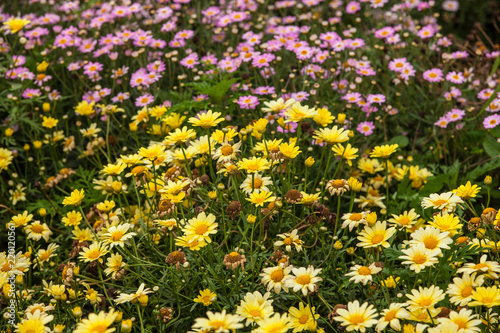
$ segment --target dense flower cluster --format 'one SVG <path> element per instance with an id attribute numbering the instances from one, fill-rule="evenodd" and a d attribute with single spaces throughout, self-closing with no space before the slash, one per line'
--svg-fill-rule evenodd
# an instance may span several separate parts
<path id="1" fill-rule="evenodd" d="M 459 37 L 445 35 L 444 27 L 465 10 L 459 1 L 321 0 L 255 1 L 126 0 L 113 2 L 29 0 L 19 12 L 0 6 L 0 83 L 1 127 L 0 144 L 0 215 L 15 240 L 0 252 L 0 332 L 40 333 L 47 332 L 275 332 L 498 332 L 500 328 L 500 205 L 499 177 L 500 163 L 500 47 L 488 38 L 465 44 Z"/>

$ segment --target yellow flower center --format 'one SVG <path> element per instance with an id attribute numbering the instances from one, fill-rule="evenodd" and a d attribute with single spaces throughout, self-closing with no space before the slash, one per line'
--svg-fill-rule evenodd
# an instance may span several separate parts
<path id="1" fill-rule="evenodd" d="M 427 257 L 424 255 L 415 255 L 415 256 L 413 260 L 416 264 L 422 264 L 426 262 L 427 261 Z"/>
<path id="2" fill-rule="evenodd" d="M 461 318 L 458 318 L 453 321 L 456 325 L 457 325 L 459 330 L 464 329 L 468 328 L 467 327 L 467 321 Z"/>
<path id="3" fill-rule="evenodd" d="M 42 225 L 36 224 L 34 225 L 33 225 L 31 229 L 32 231 L 33 232 L 38 234 L 43 232 L 44 229 Z"/>
<path id="4" fill-rule="evenodd" d="M 382 242 L 384 238 L 384 235 L 378 234 L 374 236 L 371 241 L 372 241 L 372 244 L 378 244 Z"/>
<path id="5" fill-rule="evenodd" d="M 298 277 L 297 277 L 295 281 L 299 284 L 304 285 L 310 284 L 311 280 L 311 277 L 308 275 L 302 275 Z"/>
<path id="6" fill-rule="evenodd" d="M 436 206 L 440 206 L 441 205 L 449 203 L 446 201 L 448 200 L 441 199 L 436 200 L 434 203 Z"/>
<path id="7" fill-rule="evenodd" d="M 309 316 L 307 315 L 302 315 L 299 319 L 299 323 L 303 325 L 307 323 L 309 318 Z"/>
<path id="8" fill-rule="evenodd" d="M 473 290 L 472 286 L 466 286 L 462 291 L 461 296 L 462 294 L 462 297 L 466 298 L 472 295 Z"/>
<path id="9" fill-rule="evenodd" d="M 250 315 L 254 317 L 258 317 L 258 318 L 262 317 L 262 314 L 260 310 L 257 310 L 253 309 L 249 311 Z"/>
<path id="10" fill-rule="evenodd" d="M 88 252 L 87 257 L 90 259 L 97 259 L 101 254 L 102 253 L 98 250 L 93 250 L 95 251 Z"/>
<path id="11" fill-rule="evenodd" d="M 432 237 L 428 237 L 424 240 L 424 244 L 427 249 L 435 249 L 437 247 L 438 243 L 437 239 L 436 239 Z"/>
<path id="12" fill-rule="evenodd" d="M 227 145 L 221 148 L 221 152 L 223 156 L 231 156 L 229 155 L 233 154 L 233 150 L 234 151 L 232 147 L 233 146 Z"/>
<path id="13" fill-rule="evenodd" d="M 396 317 L 396 311 L 392 310 L 393 311 L 389 311 L 385 316 L 385 321 L 390 321 Z"/>
<path id="14" fill-rule="evenodd" d="M 360 221 L 362 218 L 362 214 L 358 213 L 354 213 L 350 215 L 349 219 L 352 221 Z"/>
<path id="15" fill-rule="evenodd" d="M 207 233 L 208 227 L 206 224 L 202 224 L 198 225 L 195 229 L 195 233 L 199 235 L 201 235 L 205 234 L 206 231 Z"/>
<path id="16" fill-rule="evenodd" d="M 364 266 L 362 266 L 362 267 L 358 269 L 358 274 L 366 276 L 369 275 L 371 275 L 371 271 L 368 267 Z"/>
<path id="17" fill-rule="evenodd" d="M 44 252 L 40 257 L 41 260 L 43 261 L 47 260 L 50 256 L 50 253 L 48 252 Z"/>
<path id="18" fill-rule="evenodd" d="M 476 264 L 473 268 L 474 269 L 478 269 L 478 270 L 483 268 L 488 267 L 485 263 L 478 263 L 480 264 Z"/>
<path id="19" fill-rule="evenodd" d="M 407 217 L 401 217 L 398 221 L 399 224 L 403 225 L 407 225 L 411 222 L 410 221 Z"/>
<path id="20" fill-rule="evenodd" d="M 253 179 L 253 189 L 260 189 L 263 184 L 263 181 L 259 179 Z"/>
<path id="21" fill-rule="evenodd" d="M 231 252 L 229 255 L 232 257 L 236 257 L 240 255 L 239 254 L 238 252 L 233 252 L 235 251 Z"/>
<path id="22" fill-rule="evenodd" d="M 350 316 L 349 320 L 351 323 L 356 325 L 359 324 L 363 323 L 365 320 L 364 316 L 357 314 Z"/>
<path id="23" fill-rule="evenodd" d="M 119 231 L 114 232 L 111 236 L 111 240 L 115 242 L 119 241 L 122 237 L 123 236 L 123 232 Z"/>
<path id="24" fill-rule="evenodd" d="M 284 242 L 285 245 L 290 245 L 294 242 L 293 241 L 290 237 L 286 237 L 288 238 L 285 238 L 283 242 Z"/>
<path id="25" fill-rule="evenodd" d="M 210 324 L 211 328 L 215 330 L 216 332 L 219 328 L 220 329 L 225 327 L 225 323 L 222 321 L 212 321 L 214 322 L 210 322 Z"/>
<path id="26" fill-rule="evenodd" d="M 424 307 L 429 307 L 432 303 L 431 299 L 427 298 L 425 298 L 423 299 L 418 302 L 419 306 Z"/>
<path id="27" fill-rule="evenodd" d="M 11 270 L 9 262 L 8 261 L 2 266 L 1 271 L 4 272 L 9 272 Z"/>
<path id="28" fill-rule="evenodd" d="M 281 269 L 273 271 L 270 275 L 270 279 L 274 282 L 277 283 L 277 282 L 281 282 L 284 277 L 284 274 L 282 269 Z"/>
<path id="29" fill-rule="evenodd" d="M 480 301 L 484 304 L 489 304 L 493 302 L 493 299 L 490 297 L 485 297 Z"/>
<path id="30" fill-rule="evenodd" d="M 430 72 L 429 77 L 434 78 L 438 77 L 437 76 L 437 74 L 435 73 L 431 73 Z"/>

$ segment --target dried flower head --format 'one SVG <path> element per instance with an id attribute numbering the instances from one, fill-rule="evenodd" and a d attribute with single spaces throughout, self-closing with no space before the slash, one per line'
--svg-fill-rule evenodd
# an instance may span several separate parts
<path id="1" fill-rule="evenodd" d="M 239 265 L 243 270 L 244 268 L 244 264 L 246 261 L 245 255 L 243 255 L 235 251 L 234 251 L 229 254 L 224 256 L 224 260 L 223 262 L 227 269 L 231 268 L 232 270 L 236 269 Z"/>
<path id="2" fill-rule="evenodd" d="M 341 196 L 347 191 L 350 189 L 349 186 L 348 181 L 344 179 L 337 179 L 333 180 L 327 181 L 326 188 L 332 196 L 337 195 Z"/>

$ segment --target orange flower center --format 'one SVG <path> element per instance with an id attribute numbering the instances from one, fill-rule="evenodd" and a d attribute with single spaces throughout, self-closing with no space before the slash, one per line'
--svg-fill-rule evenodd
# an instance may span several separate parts
<path id="1" fill-rule="evenodd" d="M 428 237 L 424 240 L 424 244 L 427 249 L 435 249 L 437 247 L 438 243 L 438 242 L 435 238 L 429 237 Z"/>
<path id="2" fill-rule="evenodd" d="M 372 244 L 378 244 L 382 242 L 384 238 L 384 236 L 380 234 L 378 234 L 374 236 L 371 241 L 372 241 Z"/>
<path id="3" fill-rule="evenodd" d="M 273 271 L 270 275 L 270 279 L 275 282 L 281 282 L 284 277 L 284 275 L 283 270 L 279 269 L 280 270 Z"/>
<path id="4" fill-rule="evenodd" d="M 422 264 L 426 262 L 427 261 L 427 257 L 424 255 L 416 255 L 413 260 L 416 264 Z"/>
<path id="5" fill-rule="evenodd" d="M 311 277 L 307 275 L 302 275 L 298 277 L 297 276 L 296 281 L 295 279 L 296 283 L 303 285 L 306 285 L 311 283 Z"/>
<path id="6" fill-rule="evenodd" d="M 358 274 L 366 276 L 369 275 L 371 275 L 371 271 L 368 267 L 364 266 L 362 266 L 362 267 L 358 269 Z"/>

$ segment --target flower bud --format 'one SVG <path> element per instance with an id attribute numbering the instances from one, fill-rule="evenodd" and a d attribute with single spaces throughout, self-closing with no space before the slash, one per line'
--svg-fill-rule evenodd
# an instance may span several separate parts
<path id="1" fill-rule="evenodd" d="M 5 131 L 5 135 L 6 137 L 10 137 L 12 136 L 14 132 L 12 128 L 7 128 Z"/>
<path id="2" fill-rule="evenodd" d="M 484 180 L 484 184 L 488 186 L 491 185 L 492 181 L 492 177 L 488 175 L 487 175 Z"/>
<path id="3" fill-rule="evenodd" d="M 309 168 L 310 167 L 315 163 L 315 159 L 311 156 L 307 158 L 304 163 L 305 163 L 305 166 Z"/>

